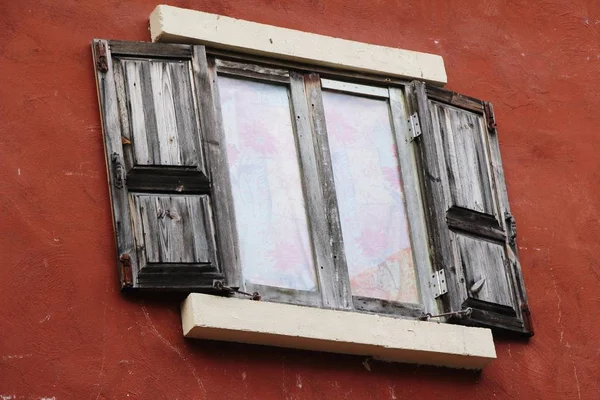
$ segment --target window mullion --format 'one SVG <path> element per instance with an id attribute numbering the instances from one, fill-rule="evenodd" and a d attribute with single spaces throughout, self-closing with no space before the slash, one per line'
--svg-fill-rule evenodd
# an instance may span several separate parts
<path id="1" fill-rule="evenodd" d="M 414 147 L 416 143 L 412 141 L 408 126 L 407 106 L 403 91 L 398 88 L 391 87 L 389 91 L 390 99 L 390 109 L 401 171 L 407 214 L 410 226 L 409 230 L 411 238 L 421 300 L 426 312 L 435 313 L 441 312 L 429 286 L 429 278 L 433 271 L 430 261 L 428 246 L 427 232 L 425 222 L 424 205 L 418 171 L 416 154 Z"/>
<path id="2" fill-rule="evenodd" d="M 326 233 L 322 242 L 327 247 L 330 254 L 331 263 L 328 270 L 320 270 L 323 290 L 333 295 L 336 300 L 336 307 L 343 309 L 353 309 L 353 304 L 350 283 L 343 241 L 332 166 L 323 105 L 320 75 L 314 73 L 304 75 L 304 88 L 306 92 L 307 107 L 311 132 L 309 131 L 313 148 L 311 150 L 316 158 L 316 180 L 321 198 L 319 205 L 324 217 L 320 222 L 322 228 Z"/>

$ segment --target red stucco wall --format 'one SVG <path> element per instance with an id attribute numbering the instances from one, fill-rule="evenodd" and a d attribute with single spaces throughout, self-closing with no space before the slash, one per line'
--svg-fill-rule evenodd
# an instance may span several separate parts
<path id="1" fill-rule="evenodd" d="M 444 1 L 253 0 L 175 1 L 170 4 L 276 25 L 373 43 L 441 54 L 445 60 L 451 89 L 494 102 L 500 129 L 500 140 L 512 206 L 518 225 L 522 263 L 537 335 L 529 342 L 497 341 L 498 359 L 480 375 L 459 371 L 372 362 L 368 371 L 362 358 L 234 344 L 184 340 L 181 333 L 178 298 L 129 300 L 118 293 L 112 230 L 99 116 L 89 42 L 94 37 L 148 41 L 147 20 L 156 2 L 110 0 L 4 1 L 0 10 L 0 292 L 0 398 L 5 399 L 189 399 L 390 399 L 447 398 L 600 399 L 600 156 L 600 96 L 600 3 L 594 0 L 514 1 L 502 0 Z"/>

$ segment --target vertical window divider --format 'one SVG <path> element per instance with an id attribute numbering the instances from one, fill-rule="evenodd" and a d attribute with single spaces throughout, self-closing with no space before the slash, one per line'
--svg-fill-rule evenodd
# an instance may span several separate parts
<path id="1" fill-rule="evenodd" d="M 407 104 L 402 89 L 390 86 L 389 94 L 391 119 L 396 142 L 405 199 L 405 204 L 410 227 L 409 232 L 411 239 L 413 251 L 413 258 L 416 266 L 417 278 L 421 300 L 427 312 L 439 313 L 440 310 L 429 285 L 429 278 L 433 271 L 430 261 L 430 256 L 427 244 L 428 243 L 425 214 L 423 207 L 424 202 L 421 191 L 420 179 L 418 173 L 416 152 L 414 147 L 416 143 L 411 140 L 411 135 L 408 128 L 408 122 Z"/>
<path id="2" fill-rule="evenodd" d="M 322 163 L 318 163 L 315 154 L 315 145 L 312 133 L 303 75 L 297 72 L 290 71 L 290 93 L 295 131 L 303 182 L 303 188 L 315 262 L 315 266 L 324 307 L 329 308 L 339 308 L 339 299 L 336 292 L 332 249 L 330 243 L 329 228 L 327 221 L 326 210 L 323 206 L 324 196 L 321 180 L 322 172 Z"/>
<path id="3" fill-rule="evenodd" d="M 332 259 L 332 268 L 326 272 L 327 281 L 333 290 L 337 300 L 337 308 L 344 309 L 353 309 L 353 303 L 349 276 L 344 248 L 339 212 L 337 202 L 331 158 L 327 133 L 322 95 L 320 75 L 314 73 L 304 74 L 304 82 L 308 112 L 313 143 L 321 189 L 323 198 L 322 205 L 325 216 L 322 220 L 326 221 L 328 233 L 323 243 L 329 246 Z"/>

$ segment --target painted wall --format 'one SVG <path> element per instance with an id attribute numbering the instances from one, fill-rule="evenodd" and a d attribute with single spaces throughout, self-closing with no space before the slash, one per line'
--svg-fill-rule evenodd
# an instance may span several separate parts
<path id="1" fill-rule="evenodd" d="M 367 369 L 362 358 L 234 344 L 184 340 L 181 334 L 178 297 L 136 300 L 118 294 L 112 231 L 99 116 L 89 42 L 95 37 L 148 41 L 147 20 L 156 2 L 111 0 L 3 1 L 0 17 L 0 381 L 0 399 L 356 399 L 451 398 L 597 399 L 600 395 L 600 264 L 600 158 L 598 154 L 600 118 L 600 3 L 594 0 L 514 1 L 501 0 L 445 1 L 252 0 L 174 1 L 170 4 L 286 27 L 367 42 L 441 54 L 445 59 L 451 89 L 494 102 L 499 124 L 501 146 L 513 211 L 518 224 L 522 263 L 537 335 L 528 343 L 497 341 L 498 359 L 481 374 L 404 365 L 371 362 Z"/>

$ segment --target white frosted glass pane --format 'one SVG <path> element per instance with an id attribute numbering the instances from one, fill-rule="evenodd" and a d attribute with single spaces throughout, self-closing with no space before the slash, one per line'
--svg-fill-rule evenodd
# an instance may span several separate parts
<path id="1" fill-rule="evenodd" d="M 248 282 L 285 288 L 304 290 L 316 290 L 316 279 L 301 180 L 287 87 L 219 76 L 219 87 L 234 202 L 236 223 L 239 236 L 240 254 L 244 278 Z"/>
<path id="2" fill-rule="evenodd" d="M 323 98 L 337 199 L 340 215 L 342 231 L 353 295 L 410 303 L 419 303 L 418 292 L 401 181 L 397 149 L 391 126 L 387 101 L 334 92 L 324 91 Z"/>

